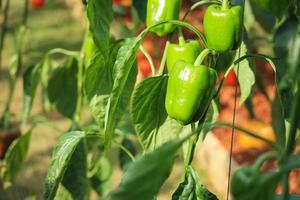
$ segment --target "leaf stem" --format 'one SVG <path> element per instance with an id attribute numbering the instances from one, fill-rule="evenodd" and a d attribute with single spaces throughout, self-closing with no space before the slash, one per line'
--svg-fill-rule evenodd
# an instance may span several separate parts
<path id="1" fill-rule="evenodd" d="M 76 51 L 72 51 L 60 48 L 54 48 L 47 52 L 46 57 L 49 57 L 50 55 L 57 54 L 63 54 L 69 56 L 80 56 L 80 52 Z"/>
<path id="2" fill-rule="evenodd" d="M 204 49 L 197 58 L 194 64 L 194 66 L 198 66 L 202 65 L 203 62 L 208 55 L 212 53 L 213 52 L 209 49 Z"/>
<path id="3" fill-rule="evenodd" d="M 183 33 L 181 28 L 178 28 L 178 41 L 180 46 L 183 46 L 185 43 L 185 41 Z"/>
<path id="4" fill-rule="evenodd" d="M 258 158 L 255 162 L 253 166 L 252 164 L 252 168 L 256 171 L 259 171 L 261 167 L 264 163 L 266 161 L 273 158 L 277 158 L 281 155 L 276 151 L 270 151 L 272 152 L 268 152 L 263 154 L 259 157 Z"/>
<path id="5" fill-rule="evenodd" d="M 152 76 L 156 75 L 155 74 L 155 67 L 152 59 L 150 55 L 149 54 L 142 45 L 140 45 L 140 49 L 141 51 L 147 59 L 150 65 Z"/>
<path id="6" fill-rule="evenodd" d="M 275 149 L 280 152 L 282 152 L 282 148 L 278 144 L 274 143 L 271 141 L 265 138 L 260 136 L 256 133 L 243 128 L 235 125 L 234 127 L 235 129 L 240 131 L 250 136 L 260 140 L 264 142 L 274 149 Z M 204 125 L 211 129 L 215 127 L 227 127 L 232 128 L 233 126 L 232 124 L 225 122 L 214 122 L 216 123 L 211 123 Z"/>
<path id="7" fill-rule="evenodd" d="M 162 21 L 148 27 L 143 31 L 140 33 L 139 37 L 140 37 L 144 38 L 150 31 L 152 29 L 163 24 L 169 23 L 180 27 L 184 27 L 188 29 L 197 35 L 200 39 L 203 44 L 203 45 L 206 49 L 207 44 L 206 39 L 203 33 L 200 32 L 197 27 L 194 26 L 186 22 L 181 21 L 177 20 L 164 20 L 166 21 Z"/>
<path id="8" fill-rule="evenodd" d="M 184 162 L 185 164 L 185 168 L 186 170 L 191 163 L 193 159 L 194 150 L 194 146 L 197 141 L 194 141 L 198 138 L 195 134 L 196 132 L 195 123 L 193 123 L 191 124 L 191 128 L 192 136 L 189 138 L 188 143 L 188 149 L 186 157 Z"/>
<path id="9" fill-rule="evenodd" d="M 293 153 L 294 149 L 295 149 L 295 145 L 297 133 L 297 129 L 299 124 L 300 118 L 300 79 L 299 79 L 297 84 L 298 84 L 297 88 L 297 92 L 295 97 L 293 103 L 291 111 L 292 111 L 290 119 L 291 121 L 291 126 L 288 134 L 288 138 L 287 142 L 285 155 L 287 156 Z"/>
<path id="10" fill-rule="evenodd" d="M 222 3 L 221 1 L 213 0 L 203 0 L 205 1 L 201 1 L 197 2 L 191 6 L 189 10 L 187 11 L 182 19 L 182 21 L 185 21 L 186 18 L 190 13 L 191 12 L 197 8 L 204 5 L 209 4 L 217 4 L 221 5 Z"/>
<path id="11" fill-rule="evenodd" d="M 222 10 L 228 10 L 230 7 L 230 0 L 223 0 L 222 3 Z"/>
<path id="12" fill-rule="evenodd" d="M 159 76 L 162 75 L 165 67 L 167 57 L 167 53 L 168 49 L 170 43 L 169 40 L 167 40 L 164 51 L 162 59 L 160 65 L 158 74 Z"/>
<path id="13" fill-rule="evenodd" d="M 290 118 L 291 122 L 291 126 L 289 131 L 288 136 L 285 152 L 285 153 L 282 159 L 285 160 L 288 156 L 292 154 L 295 148 L 295 145 L 297 133 L 298 124 L 300 120 L 300 79 L 298 79 L 297 88 L 297 92 L 295 97 L 293 103 L 291 111 L 292 112 Z M 284 199 L 289 199 L 289 175 L 290 171 L 287 171 L 284 175 L 283 180 L 282 178 L 283 194 Z"/>
<path id="14" fill-rule="evenodd" d="M 5 37 L 7 30 L 8 14 L 10 7 L 10 0 L 7 0 L 5 4 L 5 6 L 3 12 L 4 16 L 3 14 L 3 20 L 1 29 L 0 42 L 0 71 L 2 67 L 2 54 L 4 43 Z"/>
<path id="15" fill-rule="evenodd" d="M 122 150 L 129 156 L 132 161 L 136 160 L 135 159 L 135 158 L 132 154 L 127 148 L 115 141 L 114 140 L 114 144 Z"/>

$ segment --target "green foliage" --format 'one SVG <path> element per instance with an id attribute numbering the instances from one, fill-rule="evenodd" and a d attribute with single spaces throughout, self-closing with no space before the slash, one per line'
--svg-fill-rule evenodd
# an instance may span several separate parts
<path id="1" fill-rule="evenodd" d="M 117 118 L 118 110 L 121 105 L 121 99 L 124 94 L 125 88 L 136 59 L 136 54 L 140 44 L 141 38 L 143 37 L 139 36 L 135 38 L 128 38 L 119 50 L 114 67 L 115 73 L 114 71 L 115 79 L 112 91 L 110 95 L 110 100 L 109 102 L 107 120 L 105 128 L 105 144 L 106 148 L 110 148 L 114 132 L 117 122 Z"/>
<path id="2" fill-rule="evenodd" d="M 255 82 L 255 76 L 252 68 L 253 62 L 251 59 L 245 59 L 245 60 L 239 63 L 235 68 L 236 74 L 238 74 L 238 79 L 240 87 L 241 93 L 240 105 L 244 103 L 245 101 L 249 96 L 251 94 L 252 88 Z M 247 55 L 249 53 L 248 50 L 247 45 L 243 42 L 240 47 L 241 49 L 237 51 L 236 57 L 235 60 L 236 60 L 240 57 Z M 239 56 L 239 52 L 240 50 L 240 54 Z"/>
<path id="3" fill-rule="evenodd" d="M 137 12 L 140 19 L 145 22 L 146 18 L 147 2 L 147 0 L 133 0 L 132 5 L 133 3 L 133 7 Z"/>
<path id="4" fill-rule="evenodd" d="M 179 187 L 177 188 L 175 192 L 172 196 L 172 200 L 218 200 L 218 198 L 204 187 L 200 182 L 199 178 L 196 172 L 191 165 L 190 165 L 186 171 L 184 182 L 180 183 Z"/>
<path id="5" fill-rule="evenodd" d="M 82 141 L 78 143 L 76 148 L 72 155 L 72 156 L 69 162 L 60 186 L 60 187 L 63 186 L 68 192 L 71 196 L 70 200 L 85 200 L 87 197 L 88 191 L 88 187 L 89 185 L 87 175 L 86 177 L 87 171 L 87 156 L 85 140 L 82 140 Z M 59 195 L 55 195 L 57 199 L 61 199 Z"/>
<path id="6" fill-rule="evenodd" d="M 160 188 L 164 182 L 167 178 L 171 170 L 177 150 L 179 149 L 183 142 L 182 140 L 176 140 L 167 143 L 158 148 L 152 152 L 138 158 L 128 166 L 128 168 L 125 173 L 120 184 L 116 190 L 110 195 L 109 200 L 130 200 L 135 199 L 152 200 L 158 193 Z"/>
<path id="7" fill-rule="evenodd" d="M 157 77 L 152 77 L 147 79 L 138 85 L 134 92 L 131 103 L 132 111 L 133 122 L 137 131 L 140 140 L 145 150 L 148 150 L 151 146 L 155 145 L 156 140 L 158 131 L 161 126 L 165 121 L 167 117 L 167 114 L 165 108 L 165 99 L 168 76 L 159 76 Z"/>
<path id="8" fill-rule="evenodd" d="M 99 196 L 102 197 L 106 196 L 110 189 L 112 184 L 112 176 L 113 170 L 111 165 L 109 161 L 105 156 L 101 156 L 96 162 L 92 169 L 92 174 L 90 174 L 90 180 L 92 188 L 96 191 Z"/>
<path id="9" fill-rule="evenodd" d="M 262 7 L 266 9 L 272 13 L 278 20 L 281 20 L 283 16 L 287 14 L 289 6 L 291 5 L 292 0 L 253 0 Z"/>
<path id="10" fill-rule="evenodd" d="M 23 121 L 24 123 L 27 119 L 29 117 L 33 102 L 36 90 L 41 77 L 42 67 L 43 69 L 43 63 L 40 63 L 36 65 L 28 68 L 24 74 L 23 79 L 24 97 L 23 116 Z"/>
<path id="11" fill-rule="evenodd" d="M 113 15 L 112 4 L 112 0 L 89 0 L 88 3 L 87 10 L 87 14 L 90 24 L 90 29 L 94 39 L 95 43 L 102 54 L 106 57 L 107 53 L 107 49 L 109 48 L 110 32 L 110 27 L 112 20 Z"/>
<path id="12" fill-rule="evenodd" d="M 22 165 L 26 158 L 28 151 L 30 143 L 31 137 L 31 130 L 29 130 L 29 131 L 19 138 L 14 141 L 10 146 L 8 150 L 5 155 L 4 162 L 5 162 L 5 166 L 4 168 L 0 168 L 1 172 L 0 176 L 4 183 L 4 188 L 10 187 L 15 180 L 18 174 L 21 169 Z"/>
<path id="13" fill-rule="evenodd" d="M 78 145 L 87 134 L 85 132 L 77 131 L 72 131 L 61 136 L 54 150 L 52 159 L 51 163 L 45 182 L 44 200 L 45 199 L 49 200 L 54 199 L 54 198 L 59 185 L 63 179 L 66 171 L 74 153 Z"/>
<path id="14" fill-rule="evenodd" d="M 75 113 L 76 109 L 78 95 L 78 77 L 79 63 L 76 57 L 69 57 L 63 65 L 54 69 L 49 80 L 48 87 L 48 94 L 50 102 L 55 105 L 56 108 L 60 113 L 69 118 L 72 119 Z"/>
<path id="15" fill-rule="evenodd" d="M 119 156 L 119 160 L 121 169 L 124 171 L 126 171 L 128 166 L 132 161 L 132 159 L 128 154 L 128 151 L 132 156 L 136 156 L 137 152 L 137 151 L 132 141 L 126 138 L 124 138 L 121 144 L 126 150 L 127 152 L 124 151 L 124 149 L 120 149 Z"/>

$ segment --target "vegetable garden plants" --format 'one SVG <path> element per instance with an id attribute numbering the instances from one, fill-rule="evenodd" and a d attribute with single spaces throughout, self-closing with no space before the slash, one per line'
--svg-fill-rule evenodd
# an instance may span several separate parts
<path id="1" fill-rule="evenodd" d="M 233 123 L 218 122 L 218 96 L 229 73 L 234 69 L 239 83 L 234 86 L 241 89 L 241 105 L 249 98 L 255 78 L 251 63 L 255 59 L 265 59 L 277 73 L 277 66 L 272 58 L 264 55 L 249 53 L 244 26 L 243 15 L 245 4 L 235 5 L 228 0 L 218 1 L 201 1 L 194 3 L 181 20 L 179 19 L 182 1 L 157 0 L 133 1 L 133 12 L 138 23 L 144 23 L 147 27 L 136 36 L 115 38 L 109 33 L 113 19 L 112 0 L 88 0 L 86 9 L 89 25 L 86 36 L 93 38 L 85 41 L 80 52 L 61 49 L 50 50 L 41 62 L 25 73 L 27 86 L 26 90 L 29 100 L 33 98 L 37 85 L 41 83 L 46 86 L 49 101 L 58 111 L 72 122 L 69 131 L 61 136 L 56 145 L 45 182 L 44 199 L 59 199 L 66 195 L 71 199 L 87 199 L 91 190 L 95 191 L 99 197 L 111 200 L 128 199 L 136 199 L 151 200 L 156 198 L 172 167 L 176 156 L 180 155 L 183 159 L 183 179 L 172 195 L 172 199 L 217 199 L 219 194 L 215 195 L 204 187 L 192 162 L 197 143 L 203 142 L 207 133 L 215 127 L 230 127 L 233 131 L 237 129 L 268 144 L 272 151 L 259 157 L 253 166 L 240 169 L 233 174 L 229 187 L 235 200 L 254 199 L 275 200 L 275 187 L 282 181 L 284 190 L 283 198 L 287 199 L 289 195 L 287 177 L 291 170 L 300 166 L 299 154 L 293 154 L 299 119 L 300 82 L 298 77 L 289 76 L 284 83 L 294 89 L 289 91 L 294 98 L 288 100 L 283 98 L 283 91 L 287 93 L 287 88 L 277 90 L 275 99 L 271 102 L 274 106 L 274 122 L 273 127 L 276 133 L 275 142 L 260 136 L 254 132 L 240 128 Z M 148 33 L 154 33 L 159 37 L 168 37 L 158 70 L 154 68 L 152 58 L 141 44 Z M 122 152 L 120 160 L 124 175 L 119 186 L 111 192 L 108 185 L 111 177 L 111 163 L 108 156 L 112 151 L 116 147 Z M 204 34 L 191 24 L 184 21 L 193 9 L 209 4 L 204 17 Z M 136 86 L 137 71 L 136 66 L 139 49 L 144 54 L 151 67 L 151 75 Z M 217 74 L 219 70 L 216 63 L 222 53 L 233 53 L 234 58 L 227 68 L 224 77 L 218 81 Z M 53 68 L 48 64 L 52 54 L 63 54 L 66 58 L 66 62 L 60 66 Z M 279 164 L 273 171 L 262 173 L 260 169 L 264 162 L 274 158 Z M 81 113 L 84 106 L 88 107 L 94 121 L 88 125 L 81 123 Z M 137 157 L 132 142 L 131 137 L 139 139 L 142 151 Z M 181 29 L 187 29 L 198 37 L 191 40 L 185 40 Z M 282 105 L 288 101 L 294 107 L 286 112 Z M 289 59 L 288 66 L 299 66 L 293 62 Z M 171 41 L 174 36 L 178 36 L 178 43 Z M 31 108 L 31 104 L 27 108 L 27 118 Z M 295 2 L 291 2 L 289 7 L 295 6 Z M 145 17 L 141 11 L 146 11 Z M 296 11 L 290 15 L 297 15 Z M 295 41 L 298 41 L 296 33 Z M 89 49 L 94 45 L 95 49 Z M 60 90 L 63 84 L 64 90 Z M 256 183 L 261 187 L 255 187 Z"/>

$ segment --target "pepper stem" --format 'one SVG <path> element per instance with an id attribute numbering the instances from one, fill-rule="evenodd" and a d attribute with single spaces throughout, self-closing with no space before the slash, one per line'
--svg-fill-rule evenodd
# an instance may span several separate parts
<path id="1" fill-rule="evenodd" d="M 222 10 L 226 10 L 230 9 L 230 0 L 223 0 L 222 3 L 222 8 L 221 6 Z"/>
<path id="2" fill-rule="evenodd" d="M 178 37 L 179 45 L 182 46 L 185 44 L 185 41 L 182 30 L 179 26 L 178 31 Z"/>
<path id="3" fill-rule="evenodd" d="M 194 66 L 200 66 L 208 55 L 213 52 L 209 49 L 204 49 L 197 58 L 194 64 Z"/>

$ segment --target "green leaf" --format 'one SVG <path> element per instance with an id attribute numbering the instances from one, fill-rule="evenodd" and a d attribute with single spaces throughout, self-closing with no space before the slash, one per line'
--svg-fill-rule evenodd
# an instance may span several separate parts
<path id="1" fill-rule="evenodd" d="M 54 199 L 57 189 L 63 178 L 72 157 L 74 152 L 76 149 L 81 140 L 86 136 L 86 132 L 76 131 L 72 131 L 61 136 L 54 150 L 50 167 L 49 167 L 47 176 L 45 182 L 44 199 L 49 200 Z"/>
<path id="2" fill-rule="evenodd" d="M 77 78 L 79 65 L 77 58 L 73 57 L 69 57 L 63 66 L 56 68 L 52 73 L 50 79 L 48 83 L 48 94 L 50 102 L 54 104 L 59 112 L 65 116 L 71 119 L 76 111 L 77 100 L 78 94 Z"/>
<path id="3" fill-rule="evenodd" d="M 297 168 L 300 168 L 300 153 L 294 155 L 292 155 L 287 158 L 282 166 L 281 165 L 282 170 L 287 172 Z"/>
<path id="4" fill-rule="evenodd" d="M 286 143 L 286 131 L 285 122 L 283 105 L 282 104 L 278 93 L 276 90 L 276 94 L 275 98 L 272 103 L 272 126 L 275 132 L 276 136 L 276 143 L 278 143 L 281 147 L 285 147 Z"/>
<path id="5" fill-rule="evenodd" d="M 242 105 L 245 101 L 250 95 L 252 90 L 252 88 L 255 82 L 255 76 L 251 67 L 252 63 L 252 60 L 250 59 L 246 59 L 241 62 L 240 62 L 239 66 L 238 79 L 240 87 L 241 93 L 240 105 Z M 248 50 L 246 44 L 243 42 L 241 45 L 241 53 L 240 57 L 241 57 L 248 54 Z M 235 71 L 237 74 L 237 70 L 238 66 L 235 67 Z M 236 56 L 237 59 L 239 57 L 238 52 Z"/>
<path id="6" fill-rule="evenodd" d="M 85 142 L 83 139 L 77 146 L 73 154 L 65 172 L 61 185 L 66 189 L 71 196 L 72 198 L 71 200 L 75 199 L 78 200 L 83 200 L 87 199 L 88 189 L 89 183 L 87 177 L 87 155 Z M 57 200 L 62 198 L 59 198 L 56 196 Z"/>
<path id="7" fill-rule="evenodd" d="M 109 100 L 110 94 L 112 91 L 114 80 L 116 77 L 116 69 L 114 69 L 114 64 L 116 60 L 117 54 L 120 48 L 124 41 L 118 41 L 111 45 L 108 61 L 101 53 L 97 54 L 92 61 L 90 66 L 87 71 L 86 76 L 84 88 L 85 88 L 85 93 L 89 102 L 89 107 L 92 114 L 94 118 L 103 131 L 105 124 L 105 117 Z M 129 76 L 129 80 L 125 87 L 125 91 L 122 97 L 121 103 L 121 107 L 125 110 L 130 96 L 134 87 L 136 76 L 136 68 L 132 68 Z"/>
<path id="8" fill-rule="evenodd" d="M 299 18 L 297 19 L 300 19 L 300 2 L 298 0 L 294 0 L 294 11 L 295 15 Z"/>
<path id="9" fill-rule="evenodd" d="M 146 18 L 147 1 L 148 0 L 133 0 L 132 5 L 133 3 L 133 7 L 137 12 L 140 19 L 145 22 Z"/>
<path id="10" fill-rule="evenodd" d="M 107 49 L 109 49 L 110 33 L 110 27 L 112 20 L 113 17 L 112 0 L 89 0 L 88 3 L 87 10 L 87 14 L 90 24 L 90 28 L 91 32 L 93 35 L 94 40 L 97 46 L 102 53 L 106 57 L 107 53 Z"/>
<path id="11" fill-rule="evenodd" d="M 136 60 L 136 54 L 138 50 L 142 36 L 139 36 L 135 38 L 128 38 L 122 46 L 118 52 L 117 59 L 114 65 L 115 74 L 115 78 L 112 92 L 110 96 L 109 107 L 107 115 L 107 121 L 105 129 L 105 147 L 110 149 L 112 139 L 117 122 L 118 113 L 119 109 L 122 104 L 122 98 L 129 78 L 132 71 L 133 71 L 132 67 L 133 67 Z"/>
<path id="12" fill-rule="evenodd" d="M 215 100 L 212 100 L 212 101 L 208 109 L 204 122 L 203 122 L 204 124 L 213 123 L 217 121 L 219 116 L 219 109 L 217 104 Z M 202 128 L 200 134 L 201 140 L 199 141 L 204 141 L 205 138 L 207 134 L 210 130 L 210 129 L 205 126 L 203 127 Z"/>
<path id="13" fill-rule="evenodd" d="M 16 178 L 22 166 L 22 164 L 25 160 L 28 152 L 31 136 L 31 130 L 30 130 L 22 136 L 14 141 L 10 146 L 8 150 L 5 155 L 5 159 L 4 160 L 5 166 L 1 171 L 1 176 L 3 180 L 4 184 L 4 188 L 10 187 Z"/>
<path id="14" fill-rule="evenodd" d="M 257 29 L 258 28 L 255 22 L 259 22 L 258 23 L 261 27 L 262 28 L 269 33 L 273 30 L 276 24 L 276 19 L 274 15 L 269 11 L 259 5 L 253 1 L 249 1 L 249 4 L 251 8 L 245 9 L 247 10 L 251 10 L 251 12 L 249 12 L 245 11 L 245 16 L 247 16 L 247 18 L 252 18 L 248 15 L 253 15 L 253 20 L 246 22 L 248 23 L 246 26 L 248 31 L 249 26 Z M 247 5 L 246 6 L 247 8 Z"/>
<path id="15" fill-rule="evenodd" d="M 169 141 L 174 140 L 179 138 L 183 138 L 187 135 L 181 135 L 182 131 L 184 130 L 184 126 L 183 126 L 178 122 L 175 120 L 168 117 L 162 125 L 161 125 L 155 138 L 155 140 L 153 140 L 147 151 L 152 151 L 158 147 Z M 191 133 L 189 129 L 187 132 L 187 134 Z"/>
<path id="16" fill-rule="evenodd" d="M 32 107 L 33 102 L 35 95 L 36 89 L 41 78 L 41 74 L 43 65 L 43 63 L 40 63 L 36 65 L 28 68 L 25 72 L 23 78 L 24 99 L 23 102 L 23 122 L 26 122 L 28 117 L 29 117 Z"/>
<path id="17" fill-rule="evenodd" d="M 172 196 L 172 200 L 218 200 L 218 198 L 204 187 L 205 186 L 201 185 L 200 180 L 196 172 L 192 167 L 193 166 L 189 166 L 186 172 L 184 182 L 180 183 L 180 184 L 173 195 Z"/>
<path id="18" fill-rule="evenodd" d="M 120 166 L 123 171 L 126 171 L 128 166 L 132 161 L 131 157 L 123 150 L 121 148 L 119 151 L 119 160 Z M 132 141 L 126 138 L 124 138 L 121 145 L 125 148 L 130 152 L 132 156 L 135 156 L 137 153 L 137 151 Z"/>
<path id="19" fill-rule="evenodd" d="M 140 140 L 145 150 L 149 149 L 153 144 L 156 140 L 156 137 L 159 129 L 166 119 L 167 115 L 165 108 L 165 99 L 168 76 L 159 76 L 157 77 L 152 77 L 145 80 L 138 85 L 134 92 L 131 103 L 133 122 L 137 131 Z"/>
<path id="20" fill-rule="evenodd" d="M 109 96 L 111 92 L 113 84 L 112 70 L 112 66 L 107 65 L 105 58 L 100 52 L 93 60 L 91 64 L 86 73 L 85 86 L 85 93 L 89 102 L 90 111 L 93 116 L 102 129 L 104 128 L 104 121 L 106 109 L 106 106 L 108 102 Z"/>
<path id="21" fill-rule="evenodd" d="M 117 189 L 114 191 L 108 199 L 111 200 L 131 200 L 135 199 L 152 200 L 158 193 L 160 188 L 164 182 L 167 178 L 170 172 L 173 165 L 175 156 L 177 151 L 183 143 L 183 140 L 176 140 L 167 143 L 158 148 L 152 152 L 138 158 L 133 162 L 129 166 L 123 177 L 121 182 Z"/>
<path id="22" fill-rule="evenodd" d="M 262 7 L 269 11 L 279 20 L 281 20 L 283 16 L 287 14 L 288 13 L 288 9 L 292 1 L 293 0 L 253 0 Z"/>
<path id="23" fill-rule="evenodd" d="M 90 180 L 92 188 L 95 190 L 100 197 L 103 197 L 107 195 L 112 184 L 112 167 L 109 161 L 105 156 L 101 156 L 96 163 L 93 169 L 94 173 L 91 177 Z"/>

